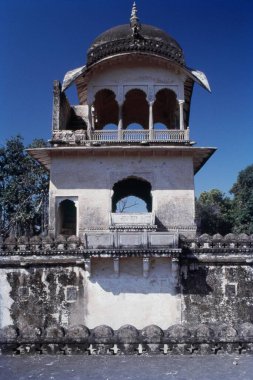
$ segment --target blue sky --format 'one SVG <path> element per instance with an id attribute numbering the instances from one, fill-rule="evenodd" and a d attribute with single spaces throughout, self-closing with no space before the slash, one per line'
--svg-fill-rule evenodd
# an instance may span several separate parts
<path id="1" fill-rule="evenodd" d="M 187 65 L 205 72 L 209 80 L 212 91 L 211 95 L 196 84 L 193 94 L 190 121 L 191 138 L 200 146 L 213 146 L 219 149 L 195 177 L 197 193 L 217 187 L 227 193 L 236 180 L 238 172 L 253 162 L 253 50 L 252 46 L 253 30 L 253 0 L 137 0 L 138 14 L 141 22 L 154 25 L 163 29 L 180 43 L 184 51 Z M 19 133 L 24 137 L 26 145 L 36 138 L 50 139 L 51 130 L 52 96 L 52 84 L 54 79 L 62 80 L 67 71 L 85 64 L 87 49 L 95 37 L 106 29 L 119 24 L 128 23 L 132 4 L 131 0 L 2 0 L 0 4 L 0 24 L 1 46 L 0 75 L 0 143 L 4 144 L 6 139 Z M 68 95 L 75 102 L 76 96 L 71 90 Z"/>

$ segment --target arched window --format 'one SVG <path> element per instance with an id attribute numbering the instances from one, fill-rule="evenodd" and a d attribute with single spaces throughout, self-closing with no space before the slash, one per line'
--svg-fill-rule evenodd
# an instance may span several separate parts
<path id="1" fill-rule="evenodd" d="M 115 95 L 113 91 L 108 89 L 104 89 L 97 92 L 95 96 L 95 100 L 93 104 L 94 108 L 94 113 L 95 129 L 103 129 L 105 126 L 115 124 L 117 127 L 118 123 L 118 119 L 119 113 L 118 108 L 118 104 L 115 98 Z"/>
<path id="2" fill-rule="evenodd" d="M 125 129 L 131 124 L 140 124 L 143 128 L 148 129 L 149 115 L 149 108 L 148 103 L 146 99 L 146 94 L 141 90 L 137 89 L 133 89 L 126 93 L 125 100 L 123 106 L 122 112 L 123 116 L 123 128 Z"/>
<path id="3" fill-rule="evenodd" d="M 112 205 L 112 212 L 152 212 L 152 205 L 151 184 L 147 181 L 143 179 L 135 177 L 129 177 L 114 184 L 113 188 Z"/>
<path id="4" fill-rule="evenodd" d="M 61 202 L 59 206 L 59 234 L 68 235 L 76 235 L 77 231 L 76 232 L 77 222 L 77 216 L 75 202 L 67 199 Z"/>
<path id="5" fill-rule="evenodd" d="M 153 107 L 153 115 L 154 125 L 165 125 L 169 129 L 179 129 L 179 110 L 176 95 L 172 90 L 166 89 L 162 89 L 156 94 L 156 98 Z M 156 129 L 161 129 L 160 127 Z"/>

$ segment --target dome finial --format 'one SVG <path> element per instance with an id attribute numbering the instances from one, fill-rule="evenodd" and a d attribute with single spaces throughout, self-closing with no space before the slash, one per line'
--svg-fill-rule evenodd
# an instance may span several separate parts
<path id="1" fill-rule="evenodd" d="M 135 1 L 134 2 L 132 8 L 130 20 L 130 25 L 132 29 L 134 38 L 135 37 L 137 37 L 141 28 L 141 23 L 140 25 L 139 19 L 137 15 L 137 7 Z"/>

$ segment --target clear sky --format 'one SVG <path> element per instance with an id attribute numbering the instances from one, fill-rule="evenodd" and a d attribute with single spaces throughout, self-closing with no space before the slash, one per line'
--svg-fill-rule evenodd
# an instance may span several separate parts
<path id="1" fill-rule="evenodd" d="M 137 0 L 138 15 L 142 23 L 151 24 L 161 28 L 176 39 L 184 50 L 187 65 L 205 72 L 209 80 L 212 91 L 211 95 L 199 86 L 195 86 L 192 101 L 190 121 L 191 138 L 200 146 L 209 146 L 218 147 L 217 151 L 196 176 L 196 193 L 214 188 L 218 188 L 225 192 L 229 191 L 236 179 L 238 172 L 253 162 L 253 21 L 253 0 Z M 21 133 L 27 145 L 35 138 L 49 139 L 51 132 L 52 95 L 52 84 L 54 79 L 62 80 L 65 73 L 86 63 L 86 51 L 95 37 L 110 27 L 128 22 L 133 0 L 0 0 L 0 25 L 1 47 L 0 72 L 0 144 L 4 144 L 7 138 Z M 75 104 L 76 94 L 71 90 L 68 95 Z"/>

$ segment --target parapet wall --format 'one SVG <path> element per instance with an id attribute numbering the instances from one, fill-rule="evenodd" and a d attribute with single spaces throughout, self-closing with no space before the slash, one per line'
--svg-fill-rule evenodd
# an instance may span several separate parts
<path id="1" fill-rule="evenodd" d="M 253 352 L 253 237 L 245 234 L 236 235 L 232 234 L 210 236 L 205 234 L 195 239 L 179 238 L 179 248 L 161 247 L 152 247 L 97 249 L 89 249 L 75 236 L 67 238 L 60 236 L 55 239 L 48 237 L 18 238 L 9 238 L 0 243 L 0 332 L 2 352 L 30 352 L 83 353 L 87 354 L 102 353 L 112 354 L 153 352 L 158 353 L 185 353 Z M 103 299 L 103 307 L 106 313 L 111 310 L 118 327 L 112 326 L 112 319 L 108 318 L 89 327 L 88 320 L 90 300 L 96 301 L 100 294 Z M 131 303 L 136 304 L 131 313 L 142 312 L 142 303 L 143 299 L 151 303 L 144 306 L 162 313 L 163 326 L 157 322 L 155 313 L 148 313 L 149 321 L 144 319 L 141 328 L 133 321 L 142 319 L 126 320 L 126 311 Z M 126 303 L 122 310 L 117 307 L 118 299 Z M 143 265 L 143 273 L 136 267 Z M 146 340 L 144 331 L 150 331 Z M 156 327 L 144 327 L 146 323 Z M 118 328 L 127 323 L 131 325 Z M 127 265 L 132 259 L 132 265 Z M 154 268 L 160 268 L 155 273 Z M 97 305 L 93 304 L 95 312 Z M 127 295 L 125 302 L 124 291 Z"/>
<path id="2" fill-rule="evenodd" d="M 0 329 L 0 354 L 62 354 L 66 355 L 75 354 L 96 355 L 100 354 L 105 355 L 117 355 L 128 354 L 143 355 L 148 354 L 179 355 L 214 354 L 234 353 L 241 354 L 253 354 L 253 324 L 245 323 L 235 326 L 233 326 L 222 323 L 209 325 L 199 324 L 192 325 L 188 324 L 171 326 L 166 330 L 162 330 L 158 326 L 152 325 L 148 326 L 141 330 L 137 330 L 134 326 L 126 325 L 117 330 L 113 330 L 111 327 L 104 325 L 99 326 L 91 330 L 82 325 L 74 326 L 65 329 L 55 325 L 50 326 L 44 329 L 33 327 L 28 327 L 22 330 L 18 330 L 12 326 L 8 326 L 4 329 Z"/>
<path id="3" fill-rule="evenodd" d="M 39 237 L 41 236 L 34 236 L 30 238 L 24 236 L 18 237 L 20 238 L 10 237 L 4 239 L 0 237 L 0 255 L 4 256 L 9 254 L 14 255 L 19 253 L 29 254 L 29 252 L 40 254 L 45 253 L 45 251 L 67 251 L 65 252 L 76 250 L 85 252 L 85 249 L 93 247 L 87 247 L 87 241 L 76 236 L 75 235 L 67 237 L 59 234 L 56 238 L 49 236 Z M 253 249 L 253 235 L 248 235 L 243 233 L 239 234 L 234 234 L 230 233 L 224 236 L 217 234 L 212 236 L 205 234 L 195 238 L 188 238 L 182 235 L 180 237 L 180 246 L 183 250 L 183 257 L 185 257 L 185 253 L 191 252 L 195 254 L 202 252 L 209 252 L 213 254 L 222 253 L 235 253 L 246 252 L 250 253 Z M 175 247 L 175 241 L 167 247 Z M 146 243 L 142 248 L 147 248 Z M 164 246 L 167 244 L 159 244 Z M 108 244 L 105 248 L 109 248 Z M 132 248 L 129 243 L 129 248 Z"/>

